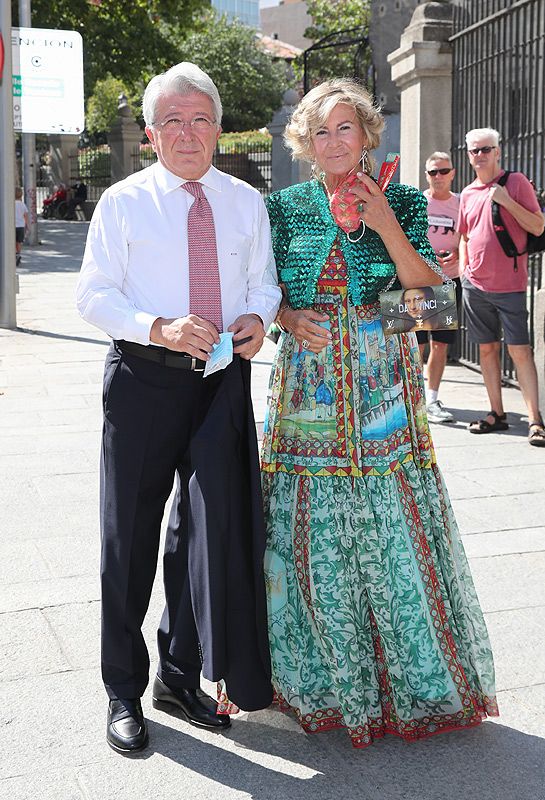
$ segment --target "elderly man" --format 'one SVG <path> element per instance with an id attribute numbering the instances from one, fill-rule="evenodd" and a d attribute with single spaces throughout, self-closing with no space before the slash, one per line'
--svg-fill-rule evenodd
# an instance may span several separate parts
<path id="1" fill-rule="evenodd" d="M 428 203 L 428 237 L 444 273 L 455 281 L 458 301 L 461 297 L 460 270 L 458 248 L 460 236 L 455 229 L 459 207 L 459 196 L 451 191 L 455 173 L 449 153 L 437 151 L 431 154 L 426 161 L 426 177 L 429 188 L 424 192 Z M 447 361 L 448 345 L 456 341 L 457 331 L 440 330 L 432 332 L 420 331 L 416 332 L 422 357 L 428 340 L 430 348 L 426 368 L 426 403 L 428 420 L 434 423 L 450 423 L 454 421 L 453 415 L 438 398 L 440 384 Z"/>
<path id="2" fill-rule="evenodd" d="M 482 434 L 509 429 L 502 401 L 500 355 L 501 330 L 510 355 L 514 363 L 520 388 L 528 410 L 529 423 L 528 440 L 533 446 L 545 446 L 545 431 L 538 403 L 538 387 L 536 369 L 529 339 L 527 301 L 527 254 L 514 258 L 507 256 L 500 245 L 492 220 L 491 201 L 499 203 L 503 223 L 519 252 L 524 252 L 528 232 L 538 236 L 544 229 L 544 220 L 532 186 L 525 176 L 516 172 L 510 173 L 504 186 L 497 183 L 505 173 L 500 164 L 499 132 L 489 128 L 470 130 L 466 135 L 468 157 L 477 178 L 462 191 L 457 228 L 461 235 L 460 248 L 460 264 L 464 272 L 463 297 L 469 339 L 479 345 L 481 368 L 490 403 L 490 411 L 484 418 L 469 423 L 470 433 Z"/>
<path id="3" fill-rule="evenodd" d="M 77 292 L 78 308 L 84 319 L 107 333 L 113 341 L 107 356 L 104 377 L 101 481 L 102 583 L 102 676 L 109 696 L 107 741 L 115 750 L 130 754 L 147 746 L 148 734 L 140 700 L 148 683 L 149 656 L 141 630 L 155 577 L 162 516 L 176 474 L 179 491 L 166 535 L 164 558 L 165 608 L 158 632 L 159 665 L 153 688 L 153 704 L 201 726 L 222 730 L 230 720 L 200 688 L 200 671 L 210 680 L 223 680 L 230 701 L 249 711 L 268 706 L 271 695 L 262 559 L 265 544 L 256 435 L 250 396 L 250 358 L 258 351 L 282 297 L 276 281 L 267 214 L 258 191 L 212 167 L 212 158 L 221 129 L 222 105 L 215 85 L 199 67 L 185 62 L 152 79 L 144 92 L 143 109 L 147 132 L 159 162 L 111 187 L 102 195 L 91 221 Z M 205 377 L 204 370 L 216 345 L 229 349 L 231 341 L 234 353 L 231 364 Z"/>

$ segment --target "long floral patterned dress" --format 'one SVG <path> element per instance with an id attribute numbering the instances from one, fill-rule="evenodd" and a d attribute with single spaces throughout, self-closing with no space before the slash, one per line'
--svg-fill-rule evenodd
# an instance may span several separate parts
<path id="1" fill-rule="evenodd" d="M 262 450 L 263 479 L 268 536 L 265 562 L 274 689 L 281 707 L 293 710 L 307 732 L 346 727 L 354 747 L 364 747 L 387 732 L 412 740 L 443 731 L 474 726 L 488 715 L 496 715 L 493 661 L 487 633 L 443 479 L 437 467 L 425 412 L 422 373 L 415 334 L 383 335 L 377 304 L 353 306 L 348 296 L 346 267 L 339 248 L 335 244 L 318 282 L 314 309 L 326 312 L 333 342 L 318 355 L 300 348 L 293 336 L 282 334 L 271 379 L 271 394 Z"/>

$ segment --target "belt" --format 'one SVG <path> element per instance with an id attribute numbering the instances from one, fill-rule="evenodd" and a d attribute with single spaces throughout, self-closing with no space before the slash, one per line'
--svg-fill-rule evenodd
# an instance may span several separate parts
<path id="1" fill-rule="evenodd" d="M 147 346 L 132 342 L 122 340 L 118 340 L 113 343 L 121 352 L 155 362 L 167 367 L 190 370 L 197 372 L 203 372 L 207 363 L 188 354 L 169 350 L 165 348 L 151 345 Z"/>

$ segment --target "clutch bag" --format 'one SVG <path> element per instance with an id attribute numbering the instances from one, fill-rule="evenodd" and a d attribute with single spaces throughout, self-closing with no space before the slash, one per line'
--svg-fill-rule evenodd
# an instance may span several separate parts
<path id="1" fill-rule="evenodd" d="M 454 282 L 450 281 L 438 285 L 382 292 L 379 296 L 384 334 L 390 334 L 422 330 L 456 330 L 458 326 L 456 295 Z"/>

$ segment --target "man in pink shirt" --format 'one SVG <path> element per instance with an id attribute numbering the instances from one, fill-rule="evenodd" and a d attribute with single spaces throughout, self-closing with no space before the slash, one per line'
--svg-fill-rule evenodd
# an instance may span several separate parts
<path id="1" fill-rule="evenodd" d="M 525 249 L 528 232 L 538 235 L 544 230 L 544 219 L 531 184 L 522 173 L 510 173 L 505 186 L 499 186 L 496 181 L 505 173 L 500 164 L 499 132 L 489 128 L 470 130 L 465 136 L 469 160 L 476 173 L 476 180 L 462 191 L 457 229 L 460 233 L 460 265 L 463 272 L 463 299 L 469 339 L 479 345 L 481 369 L 489 398 L 491 411 L 484 418 L 470 423 L 469 430 L 477 435 L 509 428 L 503 408 L 501 389 L 500 345 L 502 334 L 516 369 L 518 381 L 528 410 L 530 445 L 545 446 L 545 431 L 538 403 L 538 389 L 536 369 L 529 339 L 526 297 L 528 277 L 527 272 L 527 254 L 512 258 L 505 255 L 494 230 L 491 205 L 492 200 L 500 205 L 503 222 L 520 253 Z"/>
<path id="2" fill-rule="evenodd" d="M 456 282 L 456 291 L 458 302 L 461 296 L 460 273 L 458 250 L 460 236 L 456 229 L 459 206 L 459 196 L 451 191 L 455 174 L 450 155 L 444 152 L 433 152 L 426 161 L 426 177 L 429 187 L 424 193 L 428 202 L 428 237 L 445 274 Z M 430 351 L 426 366 L 426 399 L 427 415 L 430 422 L 439 423 L 449 423 L 454 421 L 453 415 L 438 398 L 440 383 L 447 360 L 448 346 L 456 340 L 457 331 L 445 330 L 416 332 L 422 357 L 429 336 Z"/>

